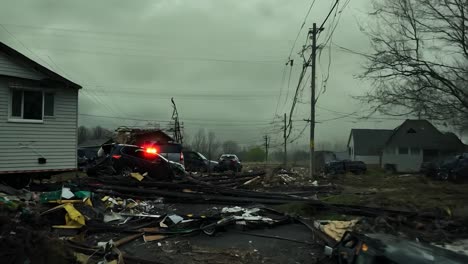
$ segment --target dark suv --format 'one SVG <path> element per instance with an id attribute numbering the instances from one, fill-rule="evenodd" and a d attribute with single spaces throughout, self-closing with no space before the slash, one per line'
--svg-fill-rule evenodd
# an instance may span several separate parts
<path id="1" fill-rule="evenodd" d="M 333 161 L 326 163 L 324 170 L 325 174 L 343 174 L 349 172 L 353 173 L 354 174 L 362 174 L 366 172 L 367 171 L 367 167 L 365 163 L 361 161 L 341 160 L 343 161 Z"/>
<path id="2" fill-rule="evenodd" d="M 439 179 L 446 180 L 450 180 L 454 182 L 466 182 L 468 179 L 468 155 L 466 152 L 465 154 L 456 156 L 447 160 L 443 162 L 441 166 L 439 167 L 437 175 Z"/>
<path id="3" fill-rule="evenodd" d="M 215 171 L 217 170 L 218 164 L 216 161 L 211 161 L 209 160 L 200 153 L 195 151 L 185 151 L 183 152 L 185 167 L 187 171 L 194 171 L 207 172 L 208 170 Z"/>
<path id="4" fill-rule="evenodd" d="M 100 174 L 108 174 L 112 171 L 116 174 L 129 177 L 131 172 L 139 172 L 141 175 L 147 173 L 148 177 L 162 180 L 167 179 L 171 179 L 175 177 L 180 177 L 185 175 L 185 169 L 181 164 L 167 160 L 166 158 L 154 152 L 154 150 L 150 148 L 146 149 L 138 146 L 122 144 L 112 144 L 108 145 L 103 145 L 102 148 L 104 155 L 97 163 L 95 167 L 88 169 L 88 175 L 93 176 Z"/>
<path id="5" fill-rule="evenodd" d="M 221 172 L 231 170 L 231 171 L 240 172 L 242 169 L 242 165 L 239 159 L 236 155 L 232 154 L 224 154 L 220 156 L 218 163 L 218 170 Z"/>

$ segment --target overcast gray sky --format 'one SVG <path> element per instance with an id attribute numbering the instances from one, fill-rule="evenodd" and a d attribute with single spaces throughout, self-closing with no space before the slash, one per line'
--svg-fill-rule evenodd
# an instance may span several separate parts
<path id="1" fill-rule="evenodd" d="M 271 125 L 275 112 L 281 115 L 289 111 L 302 62 L 297 53 L 305 42 L 307 30 L 313 22 L 322 23 L 333 1 L 329 0 L 316 0 L 293 52 L 294 65 L 288 90 L 289 67 L 287 68 L 282 88 L 284 66 L 303 20 L 312 1 L 308 0 L 195 0 L 144 0 L 134 1 L 18 0 L 12 1 L 2 0 L 0 12 L 0 40 L 83 86 L 80 96 L 80 124 L 92 126 L 99 124 L 112 129 L 120 125 L 144 125 L 149 120 L 169 121 L 172 113 L 170 98 L 174 97 L 187 133 L 192 134 L 202 127 L 212 130 L 222 139 L 233 139 L 245 144 L 259 144 L 266 132 L 273 136 L 272 145 L 281 140 L 280 123 Z M 331 57 L 330 75 L 326 91 L 320 95 L 317 112 L 317 130 L 317 142 L 333 141 L 346 142 L 350 128 L 394 128 L 400 121 L 376 120 L 359 122 L 356 118 L 367 107 L 351 97 L 365 92 L 370 85 L 355 78 L 362 70 L 363 57 L 342 51 L 332 44 L 330 55 L 327 46 L 321 54 L 317 83 L 319 88 Z M 342 0 L 339 7 L 343 15 L 330 18 L 329 22 L 340 19 L 333 36 L 333 42 L 355 51 L 369 52 L 369 40 L 360 30 L 358 21 L 365 22 L 370 0 L 353 0 L 343 9 L 346 0 Z M 309 119 L 310 87 L 307 83 L 293 120 Z M 291 139 L 296 137 L 306 124 L 302 121 L 296 121 Z M 308 130 L 296 143 L 296 147 L 307 146 Z M 326 29 L 320 37 L 319 43 L 324 43 L 330 24 L 325 24 Z M 353 113 L 357 115 L 343 118 L 344 113 Z M 280 93 L 279 108 L 276 107 Z"/>

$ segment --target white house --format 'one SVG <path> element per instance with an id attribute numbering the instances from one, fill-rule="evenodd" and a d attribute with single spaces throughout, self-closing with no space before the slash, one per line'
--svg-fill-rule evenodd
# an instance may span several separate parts
<path id="1" fill-rule="evenodd" d="M 352 129 L 350 135 L 348 143 L 348 149 L 352 160 L 360 160 L 370 165 L 377 165 L 383 168 L 389 168 L 398 172 L 415 172 L 419 171 L 422 163 L 427 161 L 440 160 L 448 156 L 458 154 L 464 152 L 466 147 L 454 133 L 444 133 L 440 131 L 427 120 L 406 120 L 399 126 L 392 130 L 360 129 Z"/>
<path id="2" fill-rule="evenodd" d="M 14 174 L 17 179 L 19 174 L 29 176 L 33 173 L 39 173 L 72 170 L 77 168 L 77 138 L 78 104 L 78 91 L 81 87 L 28 58 L 10 47 L 0 42 L 0 176 L 5 178 L 7 174 Z"/>

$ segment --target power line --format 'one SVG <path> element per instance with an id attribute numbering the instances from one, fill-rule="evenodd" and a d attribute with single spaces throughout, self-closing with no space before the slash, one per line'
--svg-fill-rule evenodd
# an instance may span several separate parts
<path id="1" fill-rule="evenodd" d="M 279 60 L 260 60 L 234 59 L 226 58 L 228 59 L 221 58 L 199 57 L 186 57 L 172 56 L 152 54 L 131 54 L 119 52 L 119 53 L 99 51 L 93 51 L 77 49 L 52 48 L 51 48 L 36 48 L 43 50 L 51 50 L 63 52 L 80 53 L 98 55 L 116 56 L 121 57 L 121 56 L 136 57 L 140 57 L 145 58 L 154 57 L 162 59 L 172 60 L 195 61 L 199 61 L 219 63 L 228 63 L 251 64 L 276 64 L 282 62 Z"/>
<path id="2" fill-rule="evenodd" d="M 288 61 L 291 57 L 296 44 L 301 32 L 305 25 L 308 17 L 310 13 L 312 8 L 314 5 L 316 1 L 317 0 L 313 0 L 306 14 L 299 30 L 294 41 L 289 54 L 288 59 Z"/>
<path id="3" fill-rule="evenodd" d="M 0 25 L 4 30 L 6 32 L 22 46 L 28 51 L 33 55 L 43 62 L 51 69 L 53 69 L 53 67 L 43 59 L 30 49 L 21 41 L 13 34 L 2 24 L 0 24 Z"/>
<path id="4" fill-rule="evenodd" d="M 334 9 L 337 5 L 339 1 L 340 0 L 336 0 L 335 3 L 322 23 L 320 27 L 317 29 L 319 29 L 319 33 L 320 32 L 326 22 L 332 13 Z"/>
<path id="5" fill-rule="evenodd" d="M 250 126 L 260 125 L 263 126 L 271 126 L 276 124 L 269 122 L 265 122 L 249 120 L 216 120 L 212 119 L 204 120 L 206 119 L 188 118 L 184 118 L 183 123 L 190 123 L 194 124 L 196 123 L 200 124 L 215 125 L 219 124 L 222 125 L 229 125 L 236 126 L 244 124 Z M 144 118 L 134 117 L 118 116 L 100 115 L 81 113 L 80 112 L 79 116 L 98 117 L 102 118 L 121 119 L 125 119 L 135 121 L 149 121 L 165 123 L 170 123 L 173 121 L 164 120 L 146 119 Z M 205 122 L 215 122 L 215 124 L 208 124 Z M 256 122 L 252 123 L 249 122 Z"/>
<path id="6" fill-rule="evenodd" d="M 290 84 L 292 72 L 293 66 L 293 61 L 295 60 L 290 60 L 290 69 L 289 73 L 288 82 L 286 96 L 285 100 L 284 105 L 286 104 L 289 97 Z"/>
<path id="7" fill-rule="evenodd" d="M 275 112 L 275 116 L 274 114 L 273 121 L 277 116 L 278 112 L 279 104 L 282 94 L 282 92 L 284 84 L 286 72 L 287 64 L 285 64 L 283 68 L 283 70 L 281 82 L 279 93 L 278 99 L 277 102 Z"/>

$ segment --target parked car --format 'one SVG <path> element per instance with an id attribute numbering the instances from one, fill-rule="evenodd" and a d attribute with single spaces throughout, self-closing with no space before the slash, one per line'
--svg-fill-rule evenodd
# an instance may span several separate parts
<path id="1" fill-rule="evenodd" d="M 367 167 L 365 163 L 361 161 L 340 160 L 342 161 L 336 161 L 326 162 L 324 170 L 325 174 L 343 174 L 349 172 L 356 174 L 361 174 L 366 173 L 367 169 Z"/>
<path id="2" fill-rule="evenodd" d="M 241 162 L 237 156 L 233 154 L 224 154 L 220 156 L 218 163 L 218 170 L 221 172 L 230 170 L 232 171 L 239 172 L 242 170 L 242 166 Z"/>
<path id="3" fill-rule="evenodd" d="M 423 174 L 428 177 L 433 179 L 437 179 L 438 177 L 438 171 L 440 166 L 440 162 L 432 161 L 428 162 L 423 162 L 421 165 L 420 169 L 420 173 Z"/>
<path id="4" fill-rule="evenodd" d="M 437 175 L 439 179 L 445 180 L 449 180 L 455 182 L 464 182 L 468 180 L 468 157 L 467 153 L 462 155 L 458 155 L 454 157 L 448 159 L 443 162 L 438 169 Z"/>
<path id="5" fill-rule="evenodd" d="M 468 263 L 468 256 L 463 254 L 421 241 L 417 241 L 391 235 L 381 233 L 367 234 L 362 234 L 346 231 L 343 235 L 341 240 L 332 248 L 326 246 L 325 255 L 331 255 L 335 262 L 332 263 L 351 264 L 359 263 L 376 264 L 386 263 L 393 264 L 400 264 L 413 263 L 418 264 L 441 263 L 446 263 L 457 264 Z"/>
<path id="6" fill-rule="evenodd" d="M 79 169 L 82 169 L 89 165 L 89 163 L 93 162 L 97 157 L 97 151 L 93 150 L 95 149 L 85 148 L 78 148 L 77 151 L 77 164 Z"/>
<path id="7" fill-rule="evenodd" d="M 183 153 L 184 157 L 184 161 L 185 167 L 187 171 L 196 171 L 205 172 L 209 170 L 213 171 L 217 171 L 218 167 L 218 162 L 209 160 L 200 153 L 195 151 L 184 151 Z"/>
<path id="8" fill-rule="evenodd" d="M 147 173 L 148 177 L 163 180 L 172 179 L 175 177 L 183 177 L 186 173 L 184 168 L 181 164 L 167 160 L 165 157 L 155 152 L 151 147 L 145 148 L 133 145 L 119 144 L 111 144 L 107 145 L 103 145 L 99 152 L 101 156 L 94 167 L 88 169 L 87 173 L 91 176 L 96 176 L 114 174 L 123 175 L 121 176 L 128 177 L 133 172 L 138 172 L 142 174 Z"/>
<path id="9" fill-rule="evenodd" d="M 156 153 L 166 158 L 167 160 L 179 163 L 179 164 L 184 165 L 184 155 L 182 151 L 182 145 L 177 143 L 169 143 L 163 144 L 151 142 L 146 142 L 145 144 L 141 146 L 142 148 L 151 150 L 154 153 Z"/>

